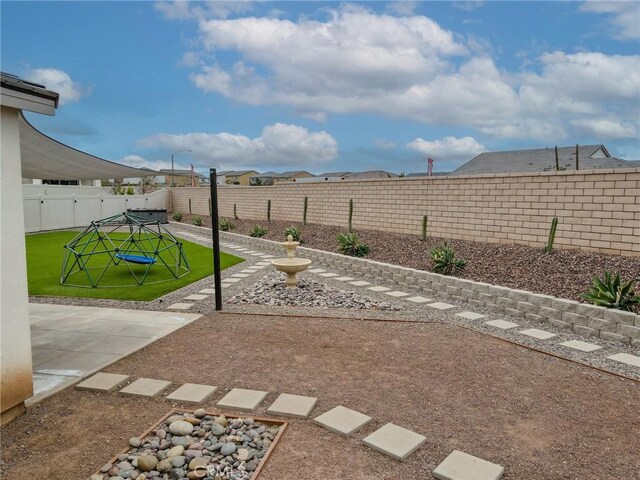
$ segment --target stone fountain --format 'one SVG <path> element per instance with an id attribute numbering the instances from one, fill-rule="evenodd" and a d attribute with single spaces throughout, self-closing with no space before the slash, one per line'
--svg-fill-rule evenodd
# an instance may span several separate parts
<path id="1" fill-rule="evenodd" d="M 297 286 L 296 274 L 307 269 L 311 263 L 311 260 L 297 257 L 295 252 L 300 243 L 300 242 L 293 241 L 292 235 L 289 235 L 286 242 L 281 243 L 287 251 L 287 257 L 285 258 L 272 260 L 272 265 L 278 270 L 287 274 L 286 286 L 292 288 Z"/>

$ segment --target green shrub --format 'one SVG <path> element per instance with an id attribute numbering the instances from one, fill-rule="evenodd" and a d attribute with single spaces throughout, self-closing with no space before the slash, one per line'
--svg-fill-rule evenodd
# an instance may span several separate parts
<path id="1" fill-rule="evenodd" d="M 227 231 L 231 230 L 235 228 L 235 224 L 232 221 L 225 218 L 221 218 L 218 223 L 219 227 L 219 230 L 223 231 Z"/>
<path id="2" fill-rule="evenodd" d="M 593 277 L 593 286 L 586 292 L 582 294 L 582 298 L 589 301 L 595 305 L 610 308 L 631 311 L 634 306 L 640 305 L 640 295 L 634 295 L 634 281 L 631 280 L 625 283 L 621 281 L 619 272 L 614 278 L 609 271 L 605 271 L 605 276 L 602 280 L 597 277 Z"/>
<path id="3" fill-rule="evenodd" d="M 347 233 L 342 233 L 338 234 L 337 238 L 339 245 L 339 251 L 344 254 L 357 257 L 362 257 L 366 256 L 369 252 L 369 246 L 366 244 L 360 243 L 356 233 L 354 232 Z"/>
<path id="4" fill-rule="evenodd" d="M 192 217 L 192 224 L 196 226 L 202 226 L 203 223 L 202 218 L 196 215 Z"/>
<path id="5" fill-rule="evenodd" d="M 178 211 L 174 212 L 172 217 L 174 221 L 180 222 L 182 219 L 182 213 Z"/>
<path id="6" fill-rule="evenodd" d="M 289 226 L 291 227 L 286 228 L 284 233 L 286 239 L 290 234 L 293 238 L 293 242 L 294 241 L 300 242 L 301 230 L 298 228 L 293 226 Z"/>
<path id="7" fill-rule="evenodd" d="M 430 255 L 434 263 L 433 270 L 434 272 L 445 275 L 453 275 L 463 270 L 466 264 L 465 260 L 456 257 L 454 249 L 448 246 L 446 242 L 441 246 L 432 249 Z"/>
<path id="8" fill-rule="evenodd" d="M 252 237 L 262 237 L 268 233 L 268 229 L 257 225 L 250 230 L 249 235 Z"/>

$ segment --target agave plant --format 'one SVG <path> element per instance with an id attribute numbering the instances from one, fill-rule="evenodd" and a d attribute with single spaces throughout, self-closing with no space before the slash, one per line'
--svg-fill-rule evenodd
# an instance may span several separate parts
<path id="1" fill-rule="evenodd" d="M 452 275 L 464 269 L 466 263 L 465 260 L 456 257 L 454 249 L 445 243 L 442 246 L 432 249 L 430 253 L 434 264 L 433 269 L 434 272 L 445 275 Z"/>
<path id="2" fill-rule="evenodd" d="M 634 281 L 631 280 L 625 283 L 621 281 L 619 272 L 614 278 L 609 271 L 605 271 L 605 275 L 603 280 L 597 277 L 593 277 L 593 285 L 587 292 L 582 294 L 582 298 L 589 301 L 595 305 L 600 306 L 628 311 L 631 311 L 632 307 L 640 304 L 640 295 L 635 295 L 634 290 Z"/>

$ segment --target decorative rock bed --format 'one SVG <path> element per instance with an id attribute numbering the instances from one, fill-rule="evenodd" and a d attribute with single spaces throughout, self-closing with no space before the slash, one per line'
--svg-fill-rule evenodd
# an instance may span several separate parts
<path id="1" fill-rule="evenodd" d="M 287 423 L 246 417 L 230 417 L 212 415 L 200 408 L 192 414 L 186 413 L 173 413 L 141 437 L 132 437 L 129 441 L 130 448 L 100 468 L 99 472 L 91 476 L 90 480 L 115 480 L 127 479 L 144 480 L 148 479 L 159 480 L 205 479 L 210 480 L 246 480 L 256 478 L 273 445 L 279 437 Z"/>
<path id="2" fill-rule="evenodd" d="M 395 310 L 402 309 L 387 302 L 382 302 L 347 291 L 340 290 L 306 278 L 299 278 L 298 283 L 298 288 L 287 288 L 280 274 L 269 274 L 264 277 L 248 290 L 234 296 L 227 301 L 228 304 L 251 304 L 281 306 L 317 307 L 332 308 Z"/>

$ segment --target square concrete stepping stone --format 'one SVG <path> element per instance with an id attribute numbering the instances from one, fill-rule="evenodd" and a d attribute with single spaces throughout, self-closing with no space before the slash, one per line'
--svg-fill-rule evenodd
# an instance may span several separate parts
<path id="1" fill-rule="evenodd" d="M 204 294 L 213 294 L 215 293 L 215 289 L 213 288 L 207 288 L 200 290 L 199 293 Z"/>
<path id="2" fill-rule="evenodd" d="M 272 255 L 264 254 L 259 256 L 261 256 L 261 258 L 276 258 Z"/>
<path id="3" fill-rule="evenodd" d="M 464 312 L 457 313 L 456 316 L 470 320 L 477 320 L 485 317 L 485 315 L 484 315 L 469 311 L 462 311 Z"/>
<path id="4" fill-rule="evenodd" d="M 426 306 L 440 310 L 445 310 L 455 308 L 455 306 L 453 305 L 441 302 L 437 302 L 429 304 Z"/>
<path id="5" fill-rule="evenodd" d="M 640 357 L 631 354 L 623 353 L 619 353 L 606 357 L 618 362 L 624 363 L 636 367 L 640 367 Z"/>
<path id="6" fill-rule="evenodd" d="M 328 272 L 326 273 L 321 273 L 320 276 L 325 277 L 338 277 L 339 275 L 335 273 Z"/>
<path id="7" fill-rule="evenodd" d="M 577 350 L 584 352 L 591 352 L 602 348 L 601 346 L 590 343 L 577 340 L 572 340 L 560 343 L 560 345 Z"/>
<path id="8" fill-rule="evenodd" d="M 501 329 L 505 330 L 514 328 L 520 326 L 517 324 L 512 322 L 501 320 L 492 320 L 494 321 L 489 321 L 485 322 L 485 324 Z"/>
<path id="9" fill-rule="evenodd" d="M 352 285 L 357 286 L 363 286 L 370 285 L 370 282 L 362 281 L 354 281 L 352 282 L 348 282 Z"/>
<path id="10" fill-rule="evenodd" d="M 238 278 L 226 278 L 221 280 L 222 283 L 235 283 L 240 281 L 242 279 Z"/>
<path id="11" fill-rule="evenodd" d="M 504 467 L 465 453 L 455 449 L 432 473 L 434 477 L 440 480 L 497 480 L 503 475 Z"/>
<path id="12" fill-rule="evenodd" d="M 411 297 L 405 299 L 408 301 L 410 301 L 416 303 L 423 303 L 432 302 L 432 299 L 427 298 L 420 296 L 415 296 Z"/>
<path id="13" fill-rule="evenodd" d="M 272 405 L 268 408 L 267 412 L 272 414 L 295 417 L 298 418 L 307 418 L 309 414 L 317 402 L 317 398 L 283 393 L 279 395 Z"/>
<path id="14" fill-rule="evenodd" d="M 203 300 L 209 297 L 209 295 L 203 294 L 193 294 L 183 298 L 186 300 Z"/>
<path id="15" fill-rule="evenodd" d="M 121 390 L 120 393 L 131 395 L 148 397 L 152 397 L 156 395 L 168 386 L 172 382 L 145 378 L 140 378 Z"/>
<path id="16" fill-rule="evenodd" d="M 249 268 L 242 270 L 238 273 L 243 274 L 250 274 L 255 273 L 260 269 L 252 268 Z"/>
<path id="17" fill-rule="evenodd" d="M 230 276 L 233 278 L 245 278 L 249 276 L 250 276 L 250 274 L 244 273 L 236 273 Z"/>
<path id="18" fill-rule="evenodd" d="M 371 421 L 372 418 L 364 414 L 347 408 L 343 406 L 338 406 L 315 418 L 314 422 L 333 432 L 346 436 L 350 435 Z"/>
<path id="19" fill-rule="evenodd" d="M 383 292 L 391 290 L 391 289 L 386 287 L 380 286 L 374 286 L 372 287 L 368 287 L 368 291 L 369 290 L 376 292 Z"/>
<path id="20" fill-rule="evenodd" d="M 246 411 L 253 411 L 266 396 L 269 392 L 251 390 L 238 388 L 234 388 L 226 394 L 217 404 L 219 407 L 223 407 Z"/>
<path id="21" fill-rule="evenodd" d="M 308 270 L 309 272 L 314 273 L 318 273 L 325 272 L 325 270 L 323 269 L 315 268 L 317 269 L 312 269 Z"/>
<path id="22" fill-rule="evenodd" d="M 192 307 L 194 305 L 191 303 L 185 303 L 179 302 L 171 305 L 167 307 L 167 309 L 184 310 L 186 310 Z"/>
<path id="23" fill-rule="evenodd" d="M 395 459 L 401 461 L 405 459 L 426 441 L 426 437 L 388 422 L 387 424 L 382 427 L 363 439 L 363 443 L 374 449 Z"/>
<path id="24" fill-rule="evenodd" d="M 126 375 L 106 373 L 100 372 L 80 383 L 75 386 L 75 388 L 83 390 L 100 391 L 106 392 L 110 391 L 122 383 L 130 377 Z"/>
<path id="25" fill-rule="evenodd" d="M 200 403 L 216 391 L 217 387 L 208 385 L 186 383 L 168 395 L 165 399 L 171 400 L 195 403 Z"/>
<path id="26" fill-rule="evenodd" d="M 335 280 L 342 281 L 348 281 L 355 280 L 351 277 L 345 276 L 339 276 L 341 277 L 336 277 Z"/>
<path id="27" fill-rule="evenodd" d="M 543 340 L 549 339 L 554 337 L 557 336 L 556 334 L 542 330 L 536 329 L 528 329 L 526 330 L 520 331 L 519 333 L 538 339 Z"/>
<path id="28" fill-rule="evenodd" d="M 255 252 L 257 253 L 251 253 L 252 256 L 261 257 L 262 257 L 262 254 Z"/>
<path id="29" fill-rule="evenodd" d="M 400 291 L 392 291 L 390 292 L 385 292 L 385 294 L 396 298 L 409 296 L 410 294 Z"/>

